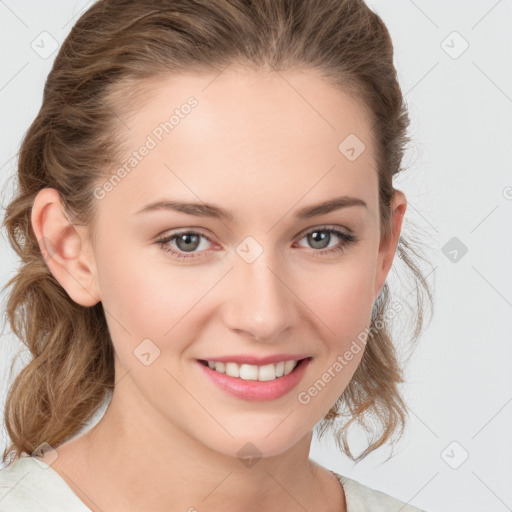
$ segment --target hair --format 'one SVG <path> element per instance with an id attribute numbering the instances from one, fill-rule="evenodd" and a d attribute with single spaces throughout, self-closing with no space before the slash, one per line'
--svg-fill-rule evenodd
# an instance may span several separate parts
<path id="1" fill-rule="evenodd" d="M 393 62 L 393 47 L 387 28 L 379 16 L 358 0 L 98 0 L 79 18 L 59 50 L 45 84 L 41 109 L 23 137 L 18 156 L 17 191 L 6 209 L 4 223 L 10 243 L 21 260 L 20 268 L 4 287 L 11 287 L 5 309 L 12 331 L 28 349 L 32 357 L 11 383 L 5 405 L 5 425 L 11 441 L 3 453 L 3 461 L 11 462 L 46 442 L 54 447 L 81 431 L 115 384 L 114 351 L 101 302 L 87 308 L 72 301 L 50 271 L 31 227 L 31 209 L 37 193 L 45 187 L 57 189 L 68 217 L 75 224 L 93 226 L 95 210 L 94 186 L 119 163 L 121 142 L 119 118 L 139 109 L 151 82 L 181 73 L 202 72 L 216 73 L 229 65 L 278 71 L 295 68 L 318 71 L 333 85 L 359 99 L 371 114 L 376 149 L 381 237 L 392 230 L 390 202 L 394 192 L 392 178 L 403 170 L 402 159 L 407 142 L 408 115 Z M 404 430 L 407 411 L 400 394 L 403 372 L 388 322 L 379 322 L 390 308 L 391 295 L 386 281 L 375 303 L 364 355 L 349 384 L 319 425 L 320 436 L 339 419 L 344 421 L 335 434 L 338 446 L 356 462 Z M 432 302 L 432 295 L 419 264 L 420 254 L 402 233 L 396 252 L 415 282 L 414 330 L 408 341 L 416 341 L 424 323 L 425 296 Z M 351 451 L 347 439 L 349 428 L 358 422 L 368 433 L 368 446 L 356 457 Z"/>

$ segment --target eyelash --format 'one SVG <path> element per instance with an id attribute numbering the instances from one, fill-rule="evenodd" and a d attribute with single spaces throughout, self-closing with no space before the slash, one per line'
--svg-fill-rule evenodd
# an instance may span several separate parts
<path id="1" fill-rule="evenodd" d="M 342 252 L 347 247 L 357 242 L 358 238 L 354 234 L 344 232 L 329 226 L 322 226 L 310 230 L 302 234 L 298 240 L 299 241 L 308 235 L 315 232 L 324 232 L 336 235 L 336 236 L 342 240 L 339 244 L 329 249 L 319 250 L 312 249 L 314 256 L 321 257 L 330 254 Z M 169 236 L 167 236 L 156 241 L 156 244 L 160 245 L 161 249 L 172 254 L 173 256 L 183 260 L 197 258 L 202 256 L 197 256 L 192 253 L 188 254 L 171 249 L 168 243 L 174 240 L 178 237 L 185 234 L 197 235 L 206 239 L 211 243 L 214 243 L 210 238 L 202 233 L 191 230 L 189 231 L 182 231 Z"/>

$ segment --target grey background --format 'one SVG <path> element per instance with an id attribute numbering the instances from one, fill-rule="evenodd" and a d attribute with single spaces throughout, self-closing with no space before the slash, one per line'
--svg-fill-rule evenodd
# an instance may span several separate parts
<path id="1" fill-rule="evenodd" d="M 512 36 L 512 2 L 508 0 L 454 1 L 370 0 L 368 4 L 382 16 L 392 35 L 399 78 L 410 110 L 412 143 L 406 159 L 408 169 L 394 185 L 405 192 L 409 202 L 407 218 L 415 224 L 418 235 L 428 242 L 433 269 L 428 278 L 435 290 L 436 308 L 433 321 L 423 336 L 409 363 L 404 391 L 411 415 L 408 429 L 389 461 L 386 450 L 378 451 L 356 466 L 338 452 L 334 443 L 314 440 L 311 455 L 318 463 L 431 512 L 475 511 L 500 512 L 512 509 L 512 436 L 511 310 L 512 306 L 511 252 L 512 174 L 510 170 L 510 143 L 512 119 L 512 75 L 510 63 Z M 17 152 L 22 137 L 40 107 L 44 82 L 56 53 L 45 54 L 66 37 L 75 20 L 90 3 L 64 0 L 28 1 L 0 0 L 0 119 L 0 194 L 3 208 L 10 197 Z M 0 392 L 2 408 L 9 383 L 8 372 L 13 356 L 22 347 L 7 330 L 0 339 Z M 3 232 L 0 241 L 0 286 L 16 271 L 16 261 Z M 22 367 L 23 356 L 14 369 Z M 462 256 L 462 243 L 468 251 Z"/>

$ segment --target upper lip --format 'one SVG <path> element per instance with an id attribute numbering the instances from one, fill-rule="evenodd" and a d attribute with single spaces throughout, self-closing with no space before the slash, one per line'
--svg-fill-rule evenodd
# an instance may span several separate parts
<path id="1" fill-rule="evenodd" d="M 234 362 L 238 364 L 247 364 L 261 366 L 268 364 L 288 361 L 293 360 L 298 361 L 305 358 L 310 357 L 306 354 L 286 354 L 278 354 L 261 357 L 249 355 L 232 355 L 211 357 L 200 359 L 206 361 L 211 361 L 227 363 L 228 362 Z"/>

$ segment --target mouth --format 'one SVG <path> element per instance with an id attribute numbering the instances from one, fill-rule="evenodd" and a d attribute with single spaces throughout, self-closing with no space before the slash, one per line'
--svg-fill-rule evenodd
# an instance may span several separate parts
<path id="1" fill-rule="evenodd" d="M 306 357 L 301 359 L 284 361 L 260 366 L 245 364 L 237 364 L 233 362 L 217 362 L 197 359 L 197 366 L 208 380 L 223 391 L 239 399 L 251 401 L 268 401 L 275 400 L 289 394 L 301 381 L 313 357 Z"/>
<path id="2" fill-rule="evenodd" d="M 274 364 L 260 365 L 240 364 L 233 362 L 218 362 L 198 359 L 198 362 L 204 366 L 218 373 L 227 375 L 229 377 L 252 381 L 271 381 L 285 377 L 291 373 L 295 372 L 307 361 L 311 360 L 313 357 L 306 357 L 301 359 L 295 360 L 282 361 Z"/>

